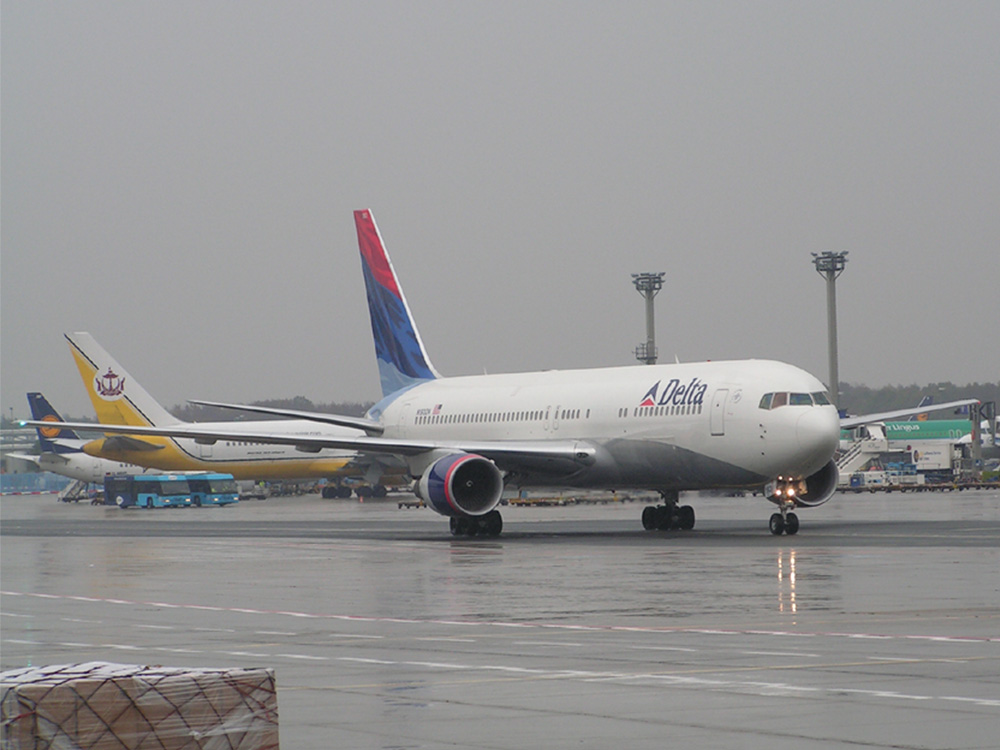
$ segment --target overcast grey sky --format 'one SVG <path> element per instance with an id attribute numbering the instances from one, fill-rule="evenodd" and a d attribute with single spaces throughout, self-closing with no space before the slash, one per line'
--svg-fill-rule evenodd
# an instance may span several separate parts
<path id="1" fill-rule="evenodd" d="M 352 216 L 354 208 L 372 208 L 432 358 L 444 375 L 635 363 L 632 350 L 644 337 L 644 304 L 630 284 L 633 271 L 666 271 L 665 285 L 656 302 L 660 361 L 759 357 L 792 362 L 827 380 L 825 285 L 811 264 L 810 252 L 849 250 L 848 268 L 838 283 L 841 380 L 871 385 L 1000 380 L 1000 260 L 1000 3 L 354 2 L 4 2 L 2 8 L 2 409 L 23 415 L 27 390 L 42 390 L 63 412 L 93 413 L 61 333 L 87 329 L 159 400 L 169 406 L 191 397 L 238 401 L 301 395 L 317 401 L 378 398 L 378 383 Z"/>

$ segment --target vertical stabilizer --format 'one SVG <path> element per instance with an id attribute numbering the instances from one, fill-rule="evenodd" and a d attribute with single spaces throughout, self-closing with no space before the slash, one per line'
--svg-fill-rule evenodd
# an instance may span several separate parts
<path id="1" fill-rule="evenodd" d="M 387 396 L 417 383 L 439 377 L 429 360 L 403 293 L 370 210 L 359 210 L 354 212 L 375 346 L 383 396 Z"/>
<path id="2" fill-rule="evenodd" d="M 75 450 L 59 444 L 52 441 L 59 439 L 80 441 L 81 439 L 77 433 L 70 429 L 58 427 L 36 427 L 40 446 L 42 452 L 61 453 Z M 49 422 L 64 422 L 62 416 L 56 411 L 42 394 L 38 392 L 28 392 L 27 397 L 31 415 L 33 420 Z"/>
<path id="3" fill-rule="evenodd" d="M 65 334 L 85 387 L 95 409 L 99 422 L 106 424 L 122 424 L 140 426 L 166 426 L 179 424 L 180 420 L 172 416 L 115 361 L 96 341 L 89 333 L 78 332 L 71 334 Z"/>

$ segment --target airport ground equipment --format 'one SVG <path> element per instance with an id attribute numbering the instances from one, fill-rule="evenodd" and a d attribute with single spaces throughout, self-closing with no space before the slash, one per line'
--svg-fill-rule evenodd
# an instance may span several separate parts
<path id="1" fill-rule="evenodd" d="M 121 508 L 138 507 L 142 508 L 179 507 L 190 507 L 193 503 L 192 495 L 188 477 L 184 475 L 171 474 L 169 475 L 144 475 L 132 476 L 122 475 L 110 476 L 105 479 L 105 505 L 116 505 Z"/>
<path id="2" fill-rule="evenodd" d="M 192 504 L 199 507 L 213 505 L 223 506 L 237 503 L 239 499 L 239 490 L 236 482 L 232 474 L 216 473 L 204 473 L 187 475 L 188 482 L 192 499 Z"/>

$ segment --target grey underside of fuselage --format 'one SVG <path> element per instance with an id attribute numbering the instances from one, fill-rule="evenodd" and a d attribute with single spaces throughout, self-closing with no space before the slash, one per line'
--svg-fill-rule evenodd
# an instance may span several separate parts
<path id="1" fill-rule="evenodd" d="M 510 483 L 519 486 L 550 485 L 556 482 L 559 486 L 600 489 L 654 489 L 689 490 L 730 487 L 735 488 L 748 488 L 762 485 L 771 479 L 732 464 L 670 444 L 643 440 L 616 439 L 598 445 L 594 463 L 588 466 L 575 465 L 574 470 L 561 475 L 555 465 L 538 466 L 537 472 L 522 463 L 514 476 L 510 477 Z"/>

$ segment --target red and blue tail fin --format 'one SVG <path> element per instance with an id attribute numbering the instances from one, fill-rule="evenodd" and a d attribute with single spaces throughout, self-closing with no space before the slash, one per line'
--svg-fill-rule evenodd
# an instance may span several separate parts
<path id="1" fill-rule="evenodd" d="M 370 210 L 359 210 L 354 212 L 375 346 L 383 396 L 387 396 L 417 383 L 438 378 L 438 374 L 431 364 L 375 222 Z"/>

